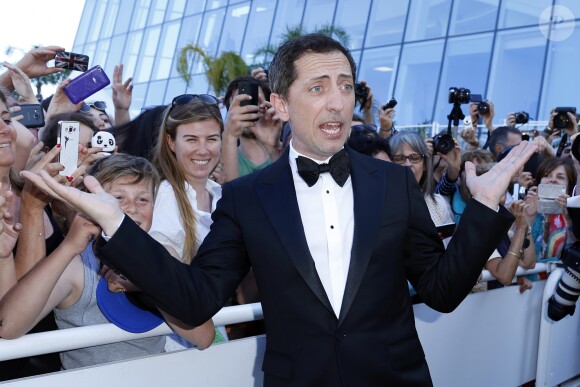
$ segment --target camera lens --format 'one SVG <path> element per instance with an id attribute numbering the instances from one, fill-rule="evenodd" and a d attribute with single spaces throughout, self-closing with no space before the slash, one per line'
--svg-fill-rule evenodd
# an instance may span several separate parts
<path id="1" fill-rule="evenodd" d="M 489 113 L 490 109 L 490 105 L 486 102 L 480 102 L 478 105 L 478 112 L 481 114 L 485 114 Z"/>
<path id="2" fill-rule="evenodd" d="M 455 142 L 452 136 L 448 134 L 440 134 L 433 137 L 433 146 L 436 153 L 446 154 L 453 150 L 455 146 Z"/>
<path id="3" fill-rule="evenodd" d="M 37 119 L 41 116 L 37 113 L 34 113 L 34 117 L 33 115 L 34 119 Z"/>
<path id="4" fill-rule="evenodd" d="M 553 123 L 554 123 L 554 127 L 558 129 L 562 129 L 566 128 L 569 124 L 569 119 L 566 112 L 562 112 L 557 114 L 554 118 Z"/>

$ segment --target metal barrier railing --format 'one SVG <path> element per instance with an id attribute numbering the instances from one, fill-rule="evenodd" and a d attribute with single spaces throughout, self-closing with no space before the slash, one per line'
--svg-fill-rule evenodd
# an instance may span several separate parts
<path id="1" fill-rule="evenodd" d="M 112 324 L 95 325 L 40 333 L 29 334 L 17 339 L 11 340 L 0 339 L 0 361 L 55 352 L 59 352 L 87 347 L 162 335 L 172 333 L 171 329 L 165 324 L 145 333 L 136 334 L 125 331 Z M 263 319 L 263 314 L 261 304 L 255 303 L 222 308 L 213 318 L 214 325 L 224 325 Z M 526 270 L 518 268 L 515 276 L 546 272 L 547 266 L 543 263 L 538 263 L 534 269 Z M 488 281 L 496 279 L 488 271 L 484 269 L 482 281 Z"/>

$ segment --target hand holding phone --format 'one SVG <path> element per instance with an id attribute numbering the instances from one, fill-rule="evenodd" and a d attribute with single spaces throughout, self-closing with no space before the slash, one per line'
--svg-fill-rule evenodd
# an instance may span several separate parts
<path id="1" fill-rule="evenodd" d="M 73 79 L 68 85 L 64 87 L 64 92 L 72 103 L 76 105 L 78 103 L 84 100 L 110 84 L 110 81 L 105 72 L 101 67 L 97 65 L 92 68 L 81 75 Z"/>
<path id="2" fill-rule="evenodd" d="M 57 52 L 55 58 L 55 67 L 70 70 L 74 70 L 83 72 L 87 71 L 89 62 L 89 56 L 81 54 L 70 52 L 63 51 L 61 52 Z"/>
<path id="3" fill-rule="evenodd" d="M 45 124 L 44 117 L 44 113 L 42 108 L 40 104 L 24 104 L 20 106 L 20 110 L 12 113 L 11 116 L 14 117 L 21 115 L 23 117 L 19 122 L 28 128 L 34 128 L 43 127 Z"/>
<path id="4" fill-rule="evenodd" d="M 59 174 L 65 176 L 71 176 L 73 171 L 77 168 L 78 160 L 78 149 L 80 133 L 80 125 L 78 121 L 58 121 L 59 129 L 59 134 L 57 140 L 57 144 L 60 144 L 61 148 L 59 155 L 59 162 L 64 166 L 64 170 L 60 171 Z"/>

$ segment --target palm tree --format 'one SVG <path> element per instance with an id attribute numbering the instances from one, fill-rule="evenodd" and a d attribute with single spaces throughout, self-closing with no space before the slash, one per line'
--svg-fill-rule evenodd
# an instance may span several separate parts
<path id="1" fill-rule="evenodd" d="M 217 57 L 213 57 L 207 54 L 202 48 L 195 44 L 190 43 L 181 49 L 176 69 L 189 88 L 191 82 L 190 63 L 194 63 L 201 60 L 205 70 L 206 77 L 216 96 L 220 95 L 224 92 L 231 81 L 239 76 L 248 74 L 248 66 L 237 52 L 229 51 L 223 52 Z"/>
<path id="2" fill-rule="evenodd" d="M 302 26 L 299 25 L 295 26 L 286 26 L 286 31 L 282 33 L 279 37 L 280 42 L 278 46 L 267 44 L 257 49 L 254 53 L 254 58 L 262 59 L 254 62 L 253 66 L 260 66 L 262 67 L 267 66 L 270 60 L 276 53 L 280 45 L 290 40 L 308 33 L 308 31 L 304 30 Z M 323 34 L 338 40 L 343 46 L 348 47 L 350 43 L 350 38 L 345 29 L 340 26 L 326 24 L 319 27 L 315 27 L 313 32 L 315 32 Z"/>

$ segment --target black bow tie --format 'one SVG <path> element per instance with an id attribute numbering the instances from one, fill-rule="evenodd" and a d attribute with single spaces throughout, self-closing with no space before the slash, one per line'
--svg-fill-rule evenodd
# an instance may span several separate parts
<path id="1" fill-rule="evenodd" d="M 337 184 L 342 187 L 348 179 L 350 171 L 348 156 L 344 148 L 343 149 L 331 157 L 328 164 L 319 164 L 312 160 L 303 156 L 299 156 L 296 158 L 298 173 L 309 187 L 313 186 L 317 181 L 321 173 L 329 172 Z"/>

